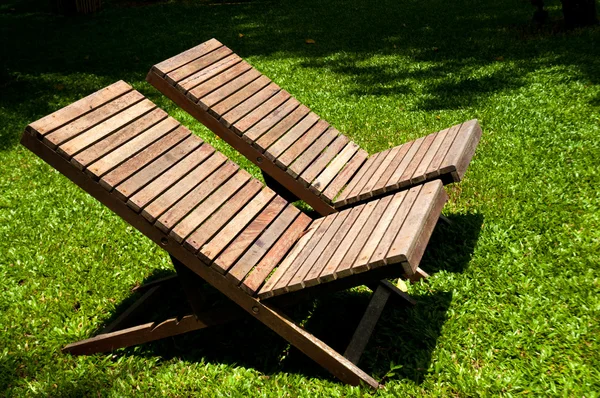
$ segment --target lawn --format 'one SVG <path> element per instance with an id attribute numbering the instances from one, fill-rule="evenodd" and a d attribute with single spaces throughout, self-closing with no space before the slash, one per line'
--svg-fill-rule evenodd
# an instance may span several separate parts
<path id="1" fill-rule="evenodd" d="M 0 6 L 0 237 L 0 395 L 9 396 L 364 396 L 373 391 L 345 386 L 253 319 L 104 355 L 77 357 L 61 354 L 61 346 L 93 335 L 135 298 L 130 289 L 145 280 L 174 272 L 165 253 L 18 143 L 26 124 L 122 78 L 256 176 L 258 170 L 143 80 L 150 66 L 214 36 L 372 153 L 475 117 L 485 132 L 464 182 L 447 188 L 451 198 L 443 212 L 455 223 L 437 228 L 421 265 L 433 277 L 408 288 L 420 304 L 413 309 L 389 305 L 359 365 L 385 385 L 376 396 L 599 396 L 600 386 L 600 177 L 600 27 L 570 32 L 561 31 L 559 1 L 548 1 L 552 22 L 541 30 L 529 24 L 533 9 L 528 0 L 459 0 L 306 1 L 180 2 L 110 1 L 98 15 L 64 18 L 48 12 L 46 1 L 5 1 Z M 325 297 L 297 308 L 294 315 L 311 331 L 342 351 L 370 295 L 364 288 Z"/>

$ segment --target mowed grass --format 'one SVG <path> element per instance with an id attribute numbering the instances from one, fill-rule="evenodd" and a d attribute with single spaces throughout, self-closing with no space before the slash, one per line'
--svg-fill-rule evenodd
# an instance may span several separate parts
<path id="1" fill-rule="evenodd" d="M 597 397 L 600 390 L 599 171 L 600 145 L 600 27 L 564 33 L 555 22 L 540 31 L 528 24 L 533 10 L 528 1 L 341 1 L 281 1 L 218 2 L 110 2 L 96 15 L 67 18 L 48 13 L 46 2 L 6 2 L 0 5 L 1 62 L 0 81 L 0 396 L 366 396 L 538 396 Z M 258 170 L 143 80 L 150 66 L 212 37 L 218 38 L 371 153 L 476 117 L 485 132 L 464 182 L 447 188 L 451 198 L 443 212 L 454 221 L 452 226 L 438 226 L 421 265 L 433 277 L 408 289 L 421 304 L 412 309 L 389 304 L 359 365 L 385 385 L 378 392 L 345 386 L 253 319 L 103 355 L 73 357 L 59 352 L 65 344 L 92 336 L 136 298 L 130 289 L 145 280 L 173 272 L 166 253 L 17 143 L 25 125 L 117 80 L 123 79 L 256 176 Z M 342 352 L 368 300 L 368 290 L 355 289 L 297 307 L 294 315 L 309 330 Z M 553 21 L 561 17 L 557 0 L 548 7 Z M 170 309 L 179 313 L 178 296 L 175 292 Z"/>

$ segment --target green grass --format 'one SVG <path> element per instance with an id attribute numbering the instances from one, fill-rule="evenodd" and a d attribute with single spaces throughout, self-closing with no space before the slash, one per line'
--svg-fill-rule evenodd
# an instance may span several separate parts
<path id="1" fill-rule="evenodd" d="M 389 305 L 360 365 L 386 385 L 377 396 L 540 396 L 597 397 L 600 390 L 600 283 L 598 272 L 600 245 L 600 175 L 600 27 L 565 33 L 556 22 L 538 31 L 528 23 L 533 11 L 529 1 L 396 1 L 255 1 L 218 5 L 201 2 L 110 2 L 98 15 L 69 18 L 49 14 L 45 3 L 7 1 L 0 6 L 0 237 L 0 395 L 13 396 L 193 396 L 363 396 L 372 391 L 344 386 L 267 329 L 251 320 L 103 355 L 73 357 L 59 353 L 64 344 L 92 336 L 133 299 L 130 288 L 143 280 L 171 272 L 167 254 L 17 143 L 28 123 L 122 78 L 255 175 L 259 171 L 144 81 L 149 66 L 210 38 L 218 38 L 372 153 L 474 117 L 479 119 L 485 133 L 463 183 L 448 187 L 451 199 L 443 212 L 456 222 L 436 229 L 422 266 L 434 275 L 429 281 L 411 286 L 409 291 L 422 303 L 413 309 Z M 306 304 L 295 312 L 309 330 L 342 351 L 368 298 L 368 293 L 359 289 Z M 559 1 L 548 2 L 552 20 L 560 19 Z"/>

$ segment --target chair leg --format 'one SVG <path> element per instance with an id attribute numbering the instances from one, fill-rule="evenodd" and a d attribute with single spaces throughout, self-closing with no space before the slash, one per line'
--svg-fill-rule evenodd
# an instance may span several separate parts
<path id="1" fill-rule="evenodd" d="M 421 280 L 422 279 L 426 279 L 430 277 L 425 271 L 420 268 L 417 268 L 415 274 L 414 274 L 408 278 L 412 283 L 415 283 Z"/>

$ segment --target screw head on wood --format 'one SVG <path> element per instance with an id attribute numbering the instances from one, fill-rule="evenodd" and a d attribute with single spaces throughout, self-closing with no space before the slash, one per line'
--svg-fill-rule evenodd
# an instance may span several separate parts
<path id="1" fill-rule="evenodd" d="M 254 314 L 258 314 L 259 310 L 259 307 L 255 306 L 253 308 L 252 306 L 252 311 Z"/>
<path id="2" fill-rule="evenodd" d="M 262 163 L 263 159 L 263 157 L 259 157 L 261 156 L 257 157 L 257 161 L 258 163 Z"/>
<path id="3" fill-rule="evenodd" d="M 168 239 L 166 237 L 162 237 L 160 241 L 163 246 L 166 246 L 168 243 Z"/>

